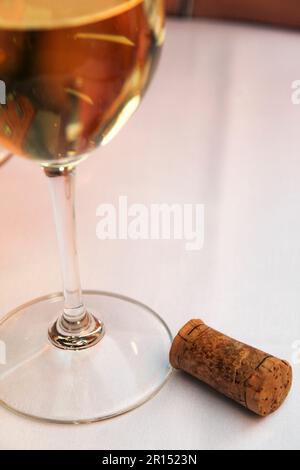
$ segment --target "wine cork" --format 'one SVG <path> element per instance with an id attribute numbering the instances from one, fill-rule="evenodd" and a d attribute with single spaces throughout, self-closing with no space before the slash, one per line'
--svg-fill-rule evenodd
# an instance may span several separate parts
<path id="1" fill-rule="evenodd" d="M 191 320 L 180 330 L 173 342 L 170 353 L 170 362 L 174 368 L 183 370 L 209 385 L 219 392 L 255 413 L 261 416 L 266 416 L 275 411 L 279 408 L 289 393 L 292 383 L 292 368 L 288 363 L 271 355 L 233 339 L 209 327 L 200 320 Z"/>

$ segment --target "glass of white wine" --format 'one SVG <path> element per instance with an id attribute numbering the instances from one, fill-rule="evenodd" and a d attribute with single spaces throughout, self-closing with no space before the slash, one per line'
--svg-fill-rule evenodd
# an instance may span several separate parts
<path id="1" fill-rule="evenodd" d="M 0 323 L 0 342 L 6 349 L 6 364 L 0 365 L 0 402 L 8 408 L 24 415 L 49 421 L 69 423 L 92 422 L 121 414 L 142 404 L 161 388 L 171 371 L 168 359 L 171 335 L 165 323 L 154 311 L 137 301 L 123 296 L 101 291 L 81 291 L 77 257 L 74 208 L 74 178 L 78 163 L 98 146 L 109 141 L 115 135 L 137 108 L 154 72 L 164 39 L 164 0 L 17 0 L 0 1 L 0 78 L 6 84 L 7 100 L 0 110 L 0 144 L 10 152 L 37 161 L 43 169 L 49 181 L 53 201 L 64 288 L 63 294 L 55 294 L 34 300 L 9 313 Z"/>

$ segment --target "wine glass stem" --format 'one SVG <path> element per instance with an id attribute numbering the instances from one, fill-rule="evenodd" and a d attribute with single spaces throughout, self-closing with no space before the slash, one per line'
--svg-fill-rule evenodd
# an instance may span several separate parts
<path id="1" fill-rule="evenodd" d="M 75 203 L 75 170 L 66 168 L 61 171 L 58 169 L 52 169 L 46 168 L 45 172 L 49 182 L 53 205 L 57 235 L 64 289 L 64 303 L 63 320 L 68 324 L 80 324 L 86 314 L 86 310 L 82 299 L 82 295 L 79 271 L 76 236 Z"/>

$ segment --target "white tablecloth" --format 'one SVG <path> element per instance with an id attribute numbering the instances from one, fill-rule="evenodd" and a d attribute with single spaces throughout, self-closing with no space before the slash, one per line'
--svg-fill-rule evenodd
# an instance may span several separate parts
<path id="1" fill-rule="evenodd" d="M 300 107 L 291 103 L 291 82 L 300 78 L 300 33 L 211 22 L 169 21 L 167 41 L 160 68 L 142 106 L 127 126 L 111 144 L 81 165 L 78 175 L 78 232 L 83 288 L 115 291 L 139 299 L 161 313 L 174 333 L 191 317 L 201 317 L 212 326 L 240 339 L 294 362 L 294 386 L 290 396 L 282 408 L 269 418 L 261 420 L 182 373 L 175 373 L 160 393 L 150 402 L 130 414 L 102 423 L 75 427 L 44 424 L 18 417 L 0 408 L 0 449 L 7 449 L 241 449 L 300 448 L 300 403 L 299 399 L 300 357 L 295 348 L 300 337 Z M 61 286 L 56 241 L 47 184 L 39 168 L 32 163 L 15 158 L 0 169 L 0 316 L 29 299 L 59 290 Z M 119 195 L 128 195 L 128 202 L 151 203 L 205 203 L 205 244 L 201 251 L 186 251 L 184 241 L 99 241 L 96 237 L 96 209 L 101 202 L 117 203 Z"/>

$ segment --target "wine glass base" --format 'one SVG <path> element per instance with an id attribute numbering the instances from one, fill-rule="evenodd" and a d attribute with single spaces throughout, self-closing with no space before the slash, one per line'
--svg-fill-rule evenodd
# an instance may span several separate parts
<path id="1" fill-rule="evenodd" d="M 41 420 L 60 423 L 89 423 L 116 416 L 138 407 L 156 394 L 165 383 L 172 370 L 168 358 L 172 337 L 167 325 L 154 311 L 139 302 L 123 296 L 105 292 L 85 291 L 83 300 L 89 311 L 103 322 L 105 329 L 105 335 L 97 345 L 80 351 L 64 350 L 54 346 L 48 339 L 48 328 L 56 319 L 63 306 L 62 294 L 55 294 L 35 300 L 16 309 L 0 321 L 0 404 L 17 413 Z"/>

